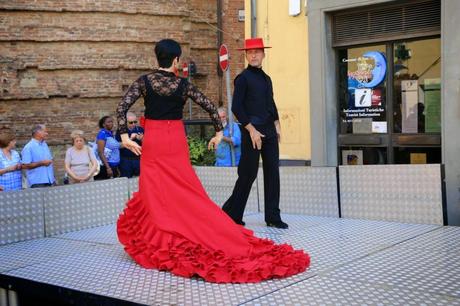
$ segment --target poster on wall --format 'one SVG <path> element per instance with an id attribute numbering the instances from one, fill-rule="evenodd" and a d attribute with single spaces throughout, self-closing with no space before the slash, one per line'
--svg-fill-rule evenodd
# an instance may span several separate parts
<path id="1" fill-rule="evenodd" d="M 355 89 L 354 96 L 355 94 L 355 107 L 370 107 L 372 104 L 372 91 L 371 89 L 363 88 L 357 88 L 359 89 Z"/>
<path id="2" fill-rule="evenodd" d="M 342 165 L 363 165 L 363 151 L 361 150 L 342 150 Z"/>
<path id="3" fill-rule="evenodd" d="M 372 122 L 372 133 L 387 133 L 387 122 L 382 121 L 376 121 Z"/>
<path id="4" fill-rule="evenodd" d="M 410 153 L 410 164 L 426 164 L 427 162 L 427 154 L 425 153 Z"/>
<path id="5" fill-rule="evenodd" d="M 432 133 L 441 133 L 441 91 L 440 78 L 435 79 L 425 79 L 424 84 L 424 94 L 425 110 L 424 108 L 425 116 L 425 132 Z"/>
<path id="6" fill-rule="evenodd" d="M 352 120 L 353 134 L 365 134 L 372 133 L 372 123 L 373 123 L 371 118 L 355 118 Z"/>
<path id="7" fill-rule="evenodd" d="M 418 80 L 402 80 L 401 83 L 402 119 L 402 133 L 418 133 L 418 118 L 419 117 L 418 110 Z"/>
<path id="8" fill-rule="evenodd" d="M 386 77 L 386 68 L 387 64 L 385 56 L 382 52 L 376 51 L 367 51 L 362 54 L 362 56 L 355 58 L 342 59 L 343 62 L 354 62 L 354 65 L 348 65 L 350 70 L 347 71 L 348 79 L 348 102 L 347 108 L 342 109 L 342 123 L 347 124 L 352 123 L 352 134 L 373 133 L 386 133 L 386 110 L 383 104 L 383 91 L 381 86 L 384 82 Z M 374 122 L 382 122 L 375 125 Z"/>

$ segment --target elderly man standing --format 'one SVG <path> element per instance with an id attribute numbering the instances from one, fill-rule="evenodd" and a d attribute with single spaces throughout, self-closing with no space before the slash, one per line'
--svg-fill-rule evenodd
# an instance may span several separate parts
<path id="1" fill-rule="evenodd" d="M 120 148 L 120 163 L 119 167 L 121 175 L 119 176 L 129 178 L 140 175 L 140 156 L 136 155 L 130 150 L 126 148 Z M 140 146 L 142 146 L 142 142 L 144 134 L 144 129 L 138 125 L 138 121 L 136 115 L 132 112 L 128 112 L 126 116 L 127 116 L 127 125 L 129 138 Z M 117 141 L 122 142 L 119 131 L 116 136 Z"/>
<path id="2" fill-rule="evenodd" d="M 232 166 L 232 155 L 231 148 L 234 147 L 235 157 L 235 166 L 238 166 L 241 154 L 241 134 L 240 129 L 237 123 L 233 122 L 233 128 L 232 126 L 233 133 L 230 138 L 230 126 L 227 119 L 227 112 L 225 108 L 221 107 L 217 109 L 219 116 L 224 127 L 224 135 L 221 142 L 218 146 L 215 153 L 216 159 L 215 166 L 224 167 L 228 167 Z"/>
<path id="3" fill-rule="evenodd" d="M 263 162 L 265 214 L 265 221 L 268 227 L 287 229 L 288 225 L 281 220 L 279 207 L 280 193 L 279 158 L 280 125 L 278 113 L 273 97 L 273 90 L 271 78 L 262 70 L 262 63 L 265 56 L 264 49 L 269 47 L 264 46 L 262 38 L 245 39 L 245 47 L 239 50 L 244 50 L 249 66 L 235 78 L 234 94 L 232 104 L 232 110 L 242 126 L 242 152 L 238 170 L 238 177 L 232 194 L 223 206 L 223 210 L 238 224 L 244 225 L 243 214 L 252 185 L 257 176 L 260 155 Z"/>
<path id="4" fill-rule="evenodd" d="M 48 133 L 45 125 L 39 124 L 32 129 L 32 138 L 25 146 L 22 151 L 22 155 L 23 169 L 26 169 L 26 174 L 29 187 L 34 188 L 47 187 L 55 185 L 55 181 L 53 165 L 53 159 L 52 154 L 46 142 L 46 140 Z"/>

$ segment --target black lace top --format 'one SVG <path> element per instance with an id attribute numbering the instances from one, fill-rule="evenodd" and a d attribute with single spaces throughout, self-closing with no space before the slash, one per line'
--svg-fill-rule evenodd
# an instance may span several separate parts
<path id="1" fill-rule="evenodd" d="M 145 117 L 148 119 L 173 120 L 182 119 L 183 107 L 188 97 L 208 112 L 213 123 L 215 130 L 219 131 L 223 129 L 216 107 L 210 100 L 193 85 L 186 80 L 175 76 L 173 73 L 157 69 L 146 75 L 139 77 L 128 89 L 122 100 L 117 107 L 117 115 L 119 134 L 127 133 L 126 114 L 130 107 L 138 100 L 141 95 L 144 97 L 152 90 L 155 95 L 162 97 L 161 101 L 167 101 L 167 106 L 155 108 L 147 103 L 153 98 L 145 99 L 146 106 Z M 146 82 L 150 85 L 147 89 Z M 178 94 L 182 99 L 177 99 Z"/>

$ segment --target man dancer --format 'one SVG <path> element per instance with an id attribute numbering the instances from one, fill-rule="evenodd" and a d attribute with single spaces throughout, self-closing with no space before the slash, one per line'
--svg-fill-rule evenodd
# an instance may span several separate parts
<path id="1" fill-rule="evenodd" d="M 245 39 L 245 47 L 238 50 L 244 50 L 249 64 L 247 68 L 235 78 L 232 110 L 242 126 L 242 152 L 238 170 L 238 177 L 232 194 L 223 206 L 223 210 L 238 224 L 245 225 L 242 219 L 247 200 L 253 183 L 257 176 L 260 155 L 262 156 L 264 180 L 265 220 L 267 226 L 285 229 L 289 226 L 281 220 L 279 206 L 280 193 L 279 158 L 280 124 L 277 109 L 273 97 L 273 91 L 271 79 L 262 69 L 262 62 L 265 56 L 264 49 L 269 47 L 265 47 L 261 38 Z"/>

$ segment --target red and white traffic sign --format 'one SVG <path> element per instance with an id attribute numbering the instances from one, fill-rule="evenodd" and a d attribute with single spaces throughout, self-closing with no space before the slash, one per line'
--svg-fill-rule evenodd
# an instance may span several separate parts
<path id="1" fill-rule="evenodd" d="M 187 78 L 189 74 L 188 68 L 188 64 L 187 63 L 183 63 L 183 68 L 182 70 L 184 79 L 185 78 Z"/>
<path id="2" fill-rule="evenodd" d="M 220 47 L 219 52 L 219 60 L 220 68 L 224 71 L 226 71 L 228 69 L 229 65 L 229 56 L 227 46 L 224 44 L 223 43 Z"/>

